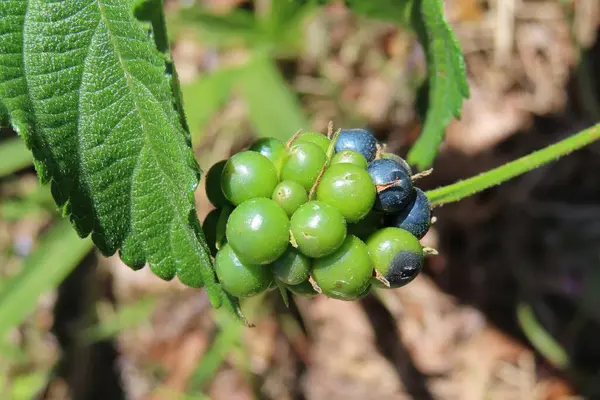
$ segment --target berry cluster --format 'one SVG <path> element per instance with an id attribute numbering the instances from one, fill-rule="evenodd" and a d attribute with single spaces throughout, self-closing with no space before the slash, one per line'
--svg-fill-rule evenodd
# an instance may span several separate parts
<path id="1" fill-rule="evenodd" d="M 410 166 L 399 156 L 387 153 L 370 132 L 363 129 L 349 129 L 326 135 L 312 132 L 297 134 L 287 144 L 273 138 L 259 139 L 249 148 L 213 165 L 206 175 L 206 189 L 209 200 L 216 208 L 208 214 L 203 224 L 207 241 L 215 259 L 216 274 L 224 289 L 235 297 L 248 297 L 273 288 L 308 296 L 322 293 L 331 298 L 352 300 L 365 296 L 372 287 L 397 288 L 405 285 L 415 278 L 422 268 L 425 250 L 418 241 L 429 231 L 431 223 L 431 206 L 424 192 L 414 186 L 414 178 Z"/>

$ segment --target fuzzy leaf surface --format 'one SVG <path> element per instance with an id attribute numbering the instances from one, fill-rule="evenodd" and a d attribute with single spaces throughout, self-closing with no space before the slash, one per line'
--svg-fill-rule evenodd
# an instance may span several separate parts
<path id="1" fill-rule="evenodd" d="M 70 218 L 80 237 L 92 235 L 93 241 L 106 256 L 119 251 L 124 262 L 136 270 L 147 264 L 155 274 L 168 281 L 176 276 L 184 283 L 196 287 L 205 286 L 213 304 L 219 306 L 224 296 L 215 278 L 206 244 L 195 212 L 194 195 L 201 174 L 189 143 L 189 137 L 179 118 L 164 55 L 157 50 L 145 26 L 133 17 L 134 1 L 114 0 L 51 1 L 45 0 L 5 0 L 0 3 L 0 101 L 6 106 L 12 124 L 34 155 L 35 165 L 42 182 L 50 184 L 55 201 Z"/>

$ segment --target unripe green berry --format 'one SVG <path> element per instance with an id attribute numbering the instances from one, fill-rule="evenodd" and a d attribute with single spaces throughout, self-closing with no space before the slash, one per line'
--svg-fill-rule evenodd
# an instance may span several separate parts
<path id="1" fill-rule="evenodd" d="M 366 170 L 368 164 L 366 160 L 362 154 L 358 152 L 351 150 L 344 150 L 340 152 L 335 153 L 330 162 L 330 165 L 346 163 L 354 164 L 355 165 Z"/>
<path id="2" fill-rule="evenodd" d="M 298 249 L 304 254 L 309 257 L 314 258 L 322 257 L 335 251 L 343 242 L 346 236 L 346 224 L 344 218 L 337 209 L 325 203 L 318 201 L 309 201 L 300 207 L 293 215 L 290 222 L 290 227 L 293 237 Z"/>
<path id="3" fill-rule="evenodd" d="M 258 152 L 252 151 L 245 151 L 233 155 L 227 162 L 224 167 L 221 177 L 221 186 L 223 193 L 228 200 L 236 206 L 249 199 L 260 197 L 265 197 L 270 198 L 274 189 L 278 183 L 278 175 L 274 164 L 267 158 Z"/>
<path id="4" fill-rule="evenodd" d="M 241 260 L 246 263 L 257 264 L 267 264 L 273 262 L 285 252 L 288 246 L 290 223 L 287 214 L 275 201 L 265 198 L 254 198 L 244 202 L 234 209 L 227 222 L 226 231 L 227 241 Z"/>
<path id="5" fill-rule="evenodd" d="M 311 260 L 294 247 L 290 245 L 284 254 L 274 261 L 271 265 L 272 270 L 276 278 L 288 285 L 295 285 L 299 284 L 307 279 L 309 275 L 311 267 Z"/>
<path id="6" fill-rule="evenodd" d="M 352 235 L 348 235 L 343 243 L 336 251 L 329 255 L 318 259 L 314 261 L 313 268 L 311 275 L 321 289 L 323 293 L 329 297 L 342 300 L 354 300 L 363 296 L 370 286 L 373 269 L 372 262 L 366 245 L 359 239 Z"/>
<path id="7" fill-rule="evenodd" d="M 335 207 L 344 217 L 348 223 L 352 223 L 357 222 L 364 218 L 372 209 L 376 198 L 376 188 L 370 176 L 366 170 L 353 164 L 344 163 L 332 165 L 325 171 L 317 188 L 317 199 Z"/>
<path id="8" fill-rule="evenodd" d="M 282 181 L 287 180 L 291 180 L 301 184 L 307 191 L 310 191 L 326 161 L 326 154 L 319 146 L 313 143 L 305 142 L 292 145 L 289 151 L 288 157 L 284 160 L 280 176 Z"/>
<path id="9" fill-rule="evenodd" d="M 293 214 L 300 206 L 308 201 L 308 194 L 305 188 L 297 182 L 288 180 L 279 183 L 274 190 L 272 196 L 272 200 L 276 201 L 286 212 L 290 218 Z"/>
<path id="10" fill-rule="evenodd" d="M 418 275 L 422 268 L 424 260 L 424 256 L 422 247 L 418 239 L 409 232 L 399 228 L 389 227 L 380 230 L 370 236 L 366 243 L 375 268 L 379 273 L 389 281 L 391 288 L 397 288 L 406 285 Z M 386 287 L 378 281 L 373 284 L 379 287 Z"/>
<path id="11" fill-rule="evenodd" d="M 225 244 L 222 249 L 218 251 L 215 260 L 215 271 L 220 283 L 225 291 L 236 297 L 250 297 L 258 294 L 264 291 L 271 285 L 273 278 L 270 269 L 260 265 L 243 263 L 237 256 L 229 244 Z"/>
<path id="12" fill-rule="evenodd" d="M 318 132 L 307 132 L 300 135 L 293 144 L 302 143 L 313 143 L 317 145 L 326 153 L 327 153 L 330 142 L 329 138 L 325 135 Z"/>

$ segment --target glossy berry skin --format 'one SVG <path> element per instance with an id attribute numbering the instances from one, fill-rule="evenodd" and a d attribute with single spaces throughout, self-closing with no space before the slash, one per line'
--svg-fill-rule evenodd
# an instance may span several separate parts
<path id="1" fill-rule="evenodd" d="M 411 201 L 403 210 L 396 214 L 390 215 L 389 221 L 390 221 L 389 225 L 406 230 L 419 239 L 423 238 L 428 231 L 431 225 L 431 205 L 429 200 L 423 191 L 419 188 L 415 188 Z"/>
<path id="2" fill-rule="evenodd" d="M 334 207 L 320 201 L 310 201 L 299 207 L 291 218 L 290 227 L 292 233 L 298 249 L 305 255 L 312 258 L 322 257 L 332 253 L 342 244 L 346 236 L 346 223 L 341 213 Z"/>
<path id="3" fill-rule="evenodd" d="M 226 227 L 226 239 L 237 255 L 244 263 L 255 264 L 267 264 L 273 262 L 285 252 L 288 246 L 290 223 L 287 214 L 275 201 L 265 198 L 254 198 L 244 202 L 234 209 L 229 217 Z"/>
<path id="4" fill-rule="evenodd" d="M 370 163 L 367 170 L 377 188 L 377 198 L 375 204 L 375 208 L 386 213 L 393 213 L 402 210 L 410 201 L 413 191 L 413 186 L 411 178 L 402 166 L 395 161 L 390 159 L 378 159 Z"/>
<path id="5" fill-rule="evenodd" d="M 327 136 L 317 132 L 307 132 L 300 135 L 294 142 L 294 144 L 303 143 L 309 142 L 315 144 L 321 148 L 326 154 L 330 143 L 329 137 L 328 139 Z"/>
<path id="6" fill-rule="evenodd" d="M 301 283 L 296 285 L 286 285 L 287 289 L 291 291 L 293 293 L 297 295 L 308 297 L 314 297 L 318 295 L 318 292 L 315 291 L 311 284 L 308 280 L 306 280 Z"/>
<path id="7" fill-rule="evenodd" d="M 347 229 L 349 234 L 356 236 L 361 240 L 365 240 L 372 234 L 378 230 L 383 226 L 383 216 L 379 211 L 371 210 L 365 217 L 356 223 L 348 224 Z"/>
<path id="8" fill-rule="evenodd" d="M 208 199 L 211 203 L 211 204 L 217 208 L 220 208 L 226 205 L 230 204 L 228 200 L 225 197 L 221 188 L 221 178 L 222 172 L 227 160 L 221 160 L 213 165 L 208 171 L 206 175 L 205 182 L 205 189 Z"/>
<path id="9" fill-rule="evenodd" d="M 287 150 L 284 143 L 282 141 L 275 138 L 268 137 L 266 138 L 261 138 L 257 140 L 250 146 L 249 150 L 257 152 L 263 155 L 271 161 L 275 166 L 277 171 L 279 172 L 281 168 L 284 159 L 287 153 Z"/>
<path id="10" fill-rule="evenodd" d="M 206 216 L 203 222 L 202 227 L 206 241 L 210 250 L 212 256 L 215 256 L 217 252 L 216 246 L 217 226 L 219 218 L 221 211 L 220 209 L 212 209 Z"/>
<path id="11" fill-rule="evenodd" d="M 288 285 L 297 285 L 308 279 L 311 267 L 311 260 L 294 247 L 290 245 L 284 254 L 281 256 L 271 264 L 271 268 L 275 277 L 285 284 Z"/>
<path id="12" fill-rule="evenodd" d="M 305 188 L 297 182 L 288 180 L 279 183 L 274 190 L 271 198 L 275 201 L 285 210 L 290 218 L 293 214 L 300 206 L 308 201 L 308 194 Z"/>
<path id="13" fill-rule="evenodd" d="M 399 228 L 389 227 L 380 230 L 369 237 L 366 243 L 375 269 L 389 281 L 391 288 L 396 288 L 404 286 L 414 279 L 419 273 L 423 266 L 424 257 L 422 247 L 417 238 L 407 231 Z M 373 284 L 379 287 L 385 287 L 382 283 L 374 280 Z"/>
<path id="14" fill-rule="evenodd" d="M 314 261 L 313 268 L 311 275 L 326 296 L 337 299 L 344 300 L 353 300 L 365 295 L 365 291 L 369 288 L 373 271 L 373 265 L 367 247 L 364 242 L 349 234 L 342 245 L 333 253 L 325 257 L 320 258 Z"/>
<path id="15" fill-rule="evenodd" d="M 317 199 L 334 207 L 339 210 L 348 223 L 352 223 L 357 222 L 366 216 L 371 210 L 374 204 L 376 196 L 376 189 L 374 184 L 366 170 L 358 166 L 346 163 L 332 165 L 325 171 L 317 188 Z"/>
<path id="16" fill-rule="evenodd" d="M 307 191 L 310 191 L 319 174 L 322 167 L 326 161 L 326 154 L 319 146 L 313 143 L 304 142 L 292 145 L 285 160 L 284 160 L 280 176 L 282 181 L 287 180 L 291 180 L 301 184 Z"/>
<path id="17" fill-rule="evenodd" d="M 395 154 L 391 153 L 383 153 L 380 158 L 386 159 L 390 159 L 395 161 L 404 168 L 406 172 L 409 176 L 413 175 L 412 169 L 406 160 L 399 156 Z"/>
<path id="18" fill-rule="evenodd" d="M 226 244 L 217 254 L 215 260 L 215 271 L 222 287 L 230 294 L 236 297 L 250 297 L 258 294 L 268 289 L 273 282 L 273 278 L 270 269 L 260 265 L 243 263 L 237 256 L 229 244 Z"/>
<path id="19" fill-rule="evenodd" d="M 367 162 L 370 162 L 374 160 L 377 152 L 377 141 L 373 134 L 367 130 L 363 129 L 347 129 L 341 131 L 337 139 L 335 146 L 335 152 L 337 153 L 346 150 L 351 150 L 359 152 L 363 155 Z"/>
<path id="20" fill-rule="evenodd" d="M 348 163 L 353 164 L 364 169 L 367 169 L 368 164 L 365 158 L 362 154 L 352 150 L 344 150 L 336 154 L 335 153 L 330 162 L 330 165 L 338 164 L 343 163 Z"/>
<path id="21" fill-rule="evenodd" d="M 275 166 L 270 160 L 260 153 L 253 151 L 244 151 L 234 155 L 228 160 L 223 169 L 221 177 L 221 186 L 223 193 L 227 199 L 236 206 L 249 199 L 260 197 L 265 197 L 270 198 L 274 189 L 278 183 L 278 175 Z"/>

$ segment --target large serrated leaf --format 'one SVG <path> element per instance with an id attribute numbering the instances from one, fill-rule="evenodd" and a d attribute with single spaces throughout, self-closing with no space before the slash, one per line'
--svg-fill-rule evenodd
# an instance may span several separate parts
<path id="1" fill-rule="evenodd" d="M 453 117 L 459 118 L 461 113 L 463 100 L 469 97 L 469 89 L 466 77 L 466 71 L 461 48 L 452 30 L 444 17 L 442 0 L 422 0 L 414 2 L 411 17 L 411 22 L 425 51 L 428 72 L 426 88 L 427 107 L 421 135 L 408 154 L 408 162 L 424 169 L 431 166 L 437 154 L 437 150 L 443 139 L 444 132 Z"/>
<path id="2" fill-rule="evenodd" d="M 13 125 L 33 152 L 36 168 L 43 182 L 50 182 L 55 200 L 70 217 L 80 236 L 92 235 L 94 242 L 106 256 L 119 250 L 123 261 L 136 270 L 148 263 L 154 273 L 167 280 L 178 276 L 183 283 L 194 287 L 205 286 L 213 304 L 219 306 L 224 296 L 215 278 L 206 244 L 196 216 L 193 195 L 201 175 L 175 107 L 170 79 L 165 70 L 165 57 L 156 50 L 145 28 L 132 16 L 133 1 L 113 0 L 92 0 L 52 2 L 39 0 L 0 1 L 0 98 L 7 108 Z"/>

